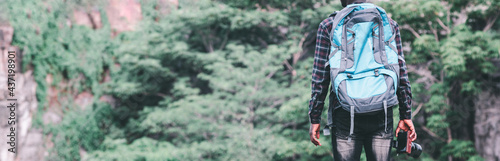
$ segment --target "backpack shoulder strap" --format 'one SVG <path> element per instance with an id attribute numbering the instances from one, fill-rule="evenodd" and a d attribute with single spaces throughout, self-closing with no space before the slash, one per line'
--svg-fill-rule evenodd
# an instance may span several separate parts
<path id="1" fill-rule="evenodd" d="M 338 25 L 342 19 L 343 19 L 354 10 L 357 6 L 350 6 L 352 7 L 342 9 L 341 11 L 336 11 L 333 13 L 329 15 L 329 17 L 333 17 L 332 30 L 331 28 L 330 35 L 330 43 L 335 49 L 334 51 L 329 53 L 328 60 L 330 60 L 333 55 L 339 50 L 341 50 L 343 49 L 340 49 L 341 45 L 342 44 L 336 44 L 334 40 L 335 30 Z M 325 65 L 329 65 L 329 61 L 327 61 Z"/>
<path id="2" fill-rule="evenodd" d="M 338 12 L 339 11 L 336 11 L 334 12 L 327 17 L 335 17 Z"/>
<path id="3" fill-rule="evenodd" d="M 392 19 L 388 18 L 388 19 L 392 33 L 392 34 L 388 41 L 386 41 L 386 45 L 388 45 L 392 50 L 396 52 L 398 51 L 396 47 L 390 43 L 393 41 L 394 41 L 397 33 L 396 34 L 395 28 L 394 30 L 396 24 L 391 23 L 391 21 L 393 21 Z"/>
<path id="4" fill-rule="evenodd" d="M 341 44 L 336 44 L 334 40 L 333 42 L 334 34 L 334 32 L 336 28 L 340 22 L 342 20 L 356 8 L 359 6 L 350 6 L 352 7 L 342 9 L 341 11 L 333 13 L 335 14 L 335 15 L 332 26 L 332 29 L 330 33 L 332 35 L 330 35 L 331 37 L 330 38 L 332 42 L 331 41 L 332 46 L 336 47 L 337 49 L 340 45 Z"/>

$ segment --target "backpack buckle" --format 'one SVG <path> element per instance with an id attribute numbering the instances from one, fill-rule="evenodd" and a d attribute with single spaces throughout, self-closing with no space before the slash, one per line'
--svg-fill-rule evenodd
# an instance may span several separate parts
<path id="1" fill-rule="evenodd" d="M 375 72 L 375 76 L 378 77 L 379 75 L 378 69 L 375 69 L 374 72 Z"/>
<path id="2" fill-rule="evenodd" d="M 348 78 L 352 79 L 353 78 L 351 74 L 349 72 L 347 75 Z"/>

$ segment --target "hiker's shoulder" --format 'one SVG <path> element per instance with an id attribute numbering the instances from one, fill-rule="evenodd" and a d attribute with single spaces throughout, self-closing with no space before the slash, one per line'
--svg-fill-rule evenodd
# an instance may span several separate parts
<path id="1" fill-rule="evenodd" d="M 393 20 L 392 18 L 388 16 L 389 21 L 392 26 L 397 27 L 399 26 L 397 22 L 398 21 Z"/>
<path id="2" fill-rule="evenodd" d="M 336 14 L 336 12 L 335 12 L 331 14 L 326 18 L 319 24 L 319 27 L 327 29 L 331 28 L 331 27 L 333 23 L 334 18 Z"/>

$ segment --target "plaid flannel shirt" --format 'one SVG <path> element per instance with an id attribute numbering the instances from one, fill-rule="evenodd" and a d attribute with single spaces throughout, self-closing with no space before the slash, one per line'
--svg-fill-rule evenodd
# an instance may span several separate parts
<path id="1" fill-rule="evenodd" d="M 312 92 L 311 99 L 309 103 L 309 113 L 310 123 L 315 124 L 319 124 L 321 121 L 321 114 L 323 110 L 325 97 L 327 95 L 330 84 L 330 69 L 329 65 L 325 65 L 328 60 L 328 56 L 330 52 L 330 34 L 334 17 L 332 16 L 322 21 L 319 26 L 317 32 L 315 53 L 312 77 Z M 400 83 L 396 93 L 399 101 L 399 107 L 400 119 L 411 119 L 411 101 L 412 97 L 410 83 L 402 49 L 400 32 L 398 25 L 394 20 L 390 19 L 390 23 L 394 28 L 396 35 L 395 39 L 399 56 L 398 60 L 400 68 Z M 336 97 L 331 97 L 336 94 L 332 92 L 330 98 L 330 106 L 334 107 L 339 105 L 339 102 Z"/>

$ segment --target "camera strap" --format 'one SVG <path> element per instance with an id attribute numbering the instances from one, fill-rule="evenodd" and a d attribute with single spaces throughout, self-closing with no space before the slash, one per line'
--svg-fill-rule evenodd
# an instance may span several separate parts
<path id="1" fill-rule="evenodd" d="M 384 130 L 385 128 L 385 133 L 387 133 L 387 102 L 385 99 L 383 102 L 385 117 L 384 116 L 385 120 L 385 127 Z"/>
<path id="2" fill-rule="evenodd" d="M 350 110 L 351 121 L 350 126 L 350 133 L 348 138 L 348 142 L 351 142 L 352 137 L 354 130 L 354 108 L 356 107 L 352 106 L 351 105 Z"/>

